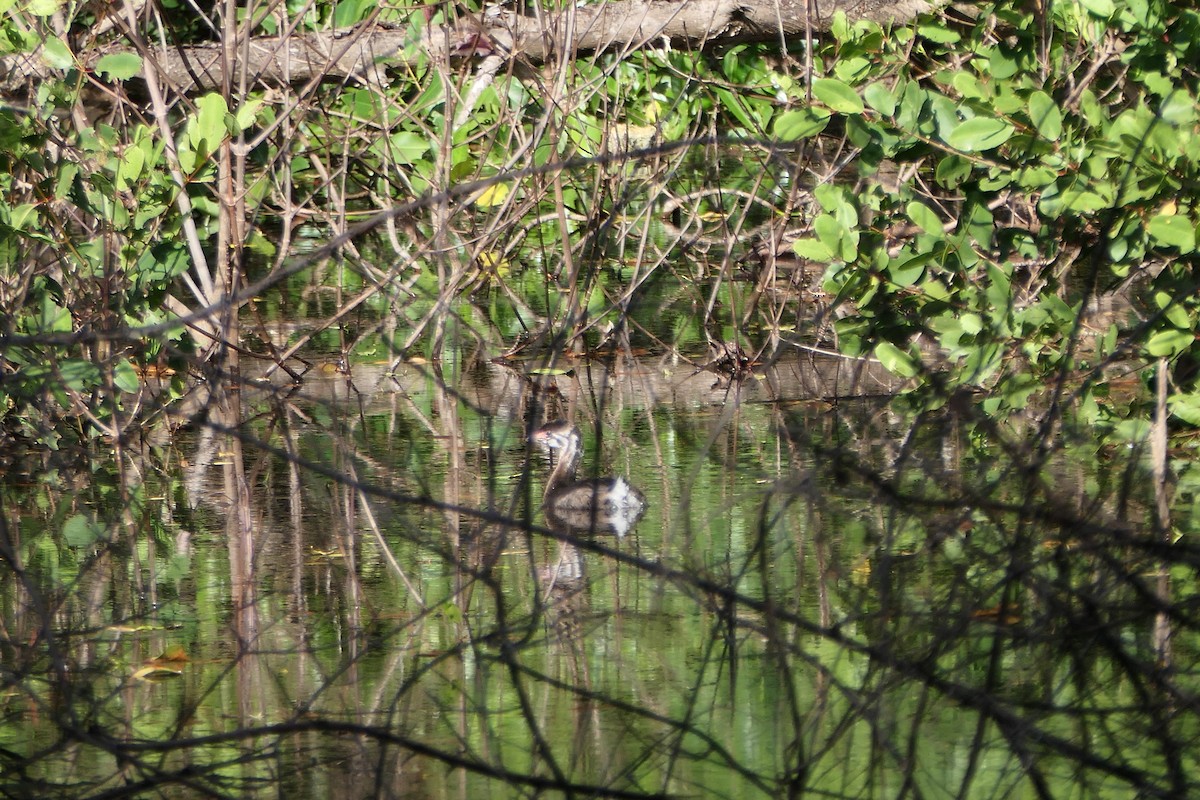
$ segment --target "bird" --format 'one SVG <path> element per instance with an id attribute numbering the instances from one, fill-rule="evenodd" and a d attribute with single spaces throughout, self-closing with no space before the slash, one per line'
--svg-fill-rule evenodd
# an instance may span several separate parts
<path id="1" fill-rule="evenodd" d="M 554 461 L 548 480 L 543 508 L 551 529 L 572 533 L 610 533 L 622 537 L 642 518 L 647 506 L 644 495 L 623 477 L 606 477 L 576 480 L 576 472 L 583 454 L 582 437 L 578 428 L 564 421 L 556 421 L 538 428 L 531 436 L 532 442 L 550 452 Z"/>

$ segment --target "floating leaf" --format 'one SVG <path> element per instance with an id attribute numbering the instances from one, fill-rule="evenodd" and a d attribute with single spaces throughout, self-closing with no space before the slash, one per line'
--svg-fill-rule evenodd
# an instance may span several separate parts
<path id="1" fill-rule="evenodd" d="M 164 664 L 152 662 L 144 666 L 134 672 L 132 677 L 136 680 L 153 681 L 165 680 L 180 677 L 183 673 L 182 668 L 168 664 Z"/>
<path id="2" fill-rule="evenodd" d="M 190 660 L 185 649 L 180 645 L 174 645 L 169 647 L 159 656 L 154 661 L 160 664 L 168 662 L 179 663 L 185 663 Z"/>
<path id="3" fill-rule="evenodd" d="M 999 147 L 1012 136 L 1014 129 L 1010 123 L 990 117 L 976 117 L 962 122 L 946 136 L 946 143 L 956 149 L 966 152 L 979 152 Z"/>
<path id="4" fill-rule="evenodd" d="M 489 279 L 493 277 L 504 278 L 511 274 L 511 262 L 496 251 L 488 250 L 479 254 L 477 258 L 477 266 L 485 278 Z"/>

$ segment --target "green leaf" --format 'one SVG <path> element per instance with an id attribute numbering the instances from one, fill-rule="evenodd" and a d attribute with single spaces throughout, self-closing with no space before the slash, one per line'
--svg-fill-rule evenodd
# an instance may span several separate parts
<path id="1" fill-rule="evenodd" d="M 1195 335 L 1189 331 L 1173 329 L 1165 331 L 1161 331 L 1150 338 L 1146 345 L 1146 352 L 1153 357 L 1172 357 L 1186 351 L 1195 341 Z"/>
<path id="2" fill-rule="evenodd" d="M 234 117 L 235 130 L 240 131 L 246 131 L 255 125 L 259 113 L 265 104 L 263 98 L 255 98 L 245 103 L 239 107 Z"/>
<path id="3" fill-rule="evenodd" d="M 90 547 L 105 538 L 105 529 L 82 514 L 77 514 L 66 520 L 63 526 L 63 538 L 69 546 L 80 549 Z"/>
<path id="4" fill-rule="evenodd" d="M 1041 137 L 1048 141 L 1057 141 L 1062 134 L 1062 115 L 1058 106 L 1048 94 L 1039 90 L 1029 96 L 1028 111 L 1030 120 Z"/>
<path id="5" fill-rule="evenodd" d="M 1192 426 L 1200 426 L 1200 394 L 1181 394 L 1170 397 L 1167 402 L 1168 409 L 1179 419 Z"/>
<path id="6" fill-rule="evenodd" d="M 1114 0 L 1080 0 L 1080 5 L 1094 16 L 1104 19 L 1108 19 L 1114 14 L 1116 9 Z"/>
<path id="7" fill-rule="evenodd" d="M 1150 434 L 1150 421 L 1145 418 L 1124 419 L 1113 428 L 1113 436 L 1120 440 L 1132 443 L 1144 442 Z"/>
<path id="8" fill-rule="evenodd" d="M 116 171 L 116 186 L 118 190 L 125 191 L 129 190 L 131 184 L 141 176 L 146 158 L 146 152 L 136 145 L 132 145 L 125 148 Z"/>
<path id="9" fill-rule="evenodd" d="M 793 242 L 792 249 L 799 257 L 819 263 L 826 264 L 834 260 L 833 254 L 827 246 L 819 240 L 811 238 L 800 238 Z"/>
<path id="10" fill-rule="evenodd" d="M 918 26 L 918 34 L 922 37 L 932 42 L 943 44 L 953 44 L 958 42 L 961 38 L 959 34 L 946 26 L 938 24 L 923 24 Z"/>
<path id="11" fill-rule="evenodd" d="M 55 69 L 66 70 L 72 68 L 75 63 L 75 59 L 67 44 L 57 37 L 50 36 L 44 41 L 42 56 L 47 65 Z"/>
<path id="12" fill-rule="evenodd" d="M 844 57 L 837 60 L 834 66 L 835 75 L 841 80 L 849 82 L 858 82 L 871 71 L 873 64 L 871 60 L 858 56 Z"/>
<path id="13" fill-rule="evenodd" d="M 142 59 L 134 53 L 111 53 L 100 58 L 96 63 L 95 70 L 113 81 L 120 81 L 129 79 L 139 74 L 142 68 Z"/>
<path id="14" fill-rule="evenodd" d="M 117 363 L 113 375 L 114 383 L 121 391 L 132 394 L 137 392 L 140 387 L 140 379 L 136 370 L 130 362 L 122 360 Z"/>
<path id="15" fill-rule="evenodd" d="M 809 107 L 785 112 L 778 116 L 773 126 L 775 137 L 785 141 L 793 141 L 814 136 L 824 130 L 828 123 L 831 113 L 826 109 Z"/>
<path id="16" fill-rule="evenodd" d="M 996 312 L 1008 309 L 1012 303 L 1011 290 L 1011 282 L 1009 274 L 997 264 L 989 263 L 987 267 L 988 283 L 985 295 L 992 310 Z"/>
<path id="17" fill-rule="evenodd" d="M 1147 225 L 1147 233 L 1160 246 L 1177 248 L 1183 254 L 1192 252 L 1196 245 L 1196 229 L 1187 218 L 1179 215 L 1170 215 L 1160 214 L 1150 219 Z"/>
<path id="18" fill-rule="evenodd" d="M 424 136 L 410 131 L 402 131 L 393 135 L 390 140 L 392 157 L 397 164 L 406 165 L 415 163 L 423 158 L 430 150 L 430 141 Z"/>
<path id="19" fill-rule="evenodd" d="M 870 84 L 864 88 L 863 97 L 867 104 L 881 115 L 890 117 L 894 114 L 897 104 L 896 94 L 883 82 L 878 81 Z"/>
<path id="20" fill-rule="evenodd" d="M 813 221 L 813 229 L 819 239 L 830 251 L 835 257 L 847 262 L 854 261 L 857 257 L 858 236 L 856 232 L 852 231 L 838 218 L 829 214 L 821 214 Z"/>
<path id="21" fill-rule="evenodd" d="M 1019 169 L 1016 176 L 1019 187 L 1029 190 L 1038 190 L 1050 185 L 1057 180 L 1059 173 L 1052 168 L 1041 166 L 1032 167 Z"/>
<path id="22" fill-rule="evenodd" d="M 73 323 L 70 311 L 56 303 L 48 292 L 43 297 L 39 316 L 35 319 L 36 331 L 44 333 L 53 332 L 67 332 L 72 330 Z"/>
<path id="23" fill-rule="evenodd" d="M 376 3 L 371 0 L 341 0 L 336 4 L 333 19 L 335 28 L 346 28 L 351 27 L 364 19 L 369 11 L 373 9 Z"/>
<path id="24" fill-rule="evenodd" d="M 948 188 L 955 187 L 964 180 L 971 173 L 971 163 L 966 159 L 957 155 L 949 155 L 940 160 L 935 170 L 935 176 L 939 184 Z"/>
<path id="25" fill-rule="evenodd" d="M 910 201 L 906 207 L 906 213 L 910 220 L 919 227 L 925 234 L 938 235 L 943 234 L 943 224 L 935 212 L 923 203 L 916 201 Z"/>
<path id="26" fill-rule="evenodd" d="M 830 25 L 829 30 L 837 42 L 844 43 L 851 41 L 852 35 L 852 31 L 848 21 L 847 15 L 843 9 L 839 8 L 833 15 Z"/>
<path id="27" fill-rule="evenodd" d="M 1153 295 L 1153 299 L 1157 307 L 1164 312 L 1165 318 L 1175 327 L 1182 330 L 1191 330 L 1193 322 L 1186 308 L 1170 293 L 1163 291 L 1156 291 Z"/>
<path id="28" fill-rule="evenodd" d="M 989 86 L 986 90 L 985 87 L 973 73 L 964 71 L 955 74 L 952 82 L 955 89 L 963 99 L 982 99 L 986 97 Z"/>
<path id="29" fill-rule="evenodd" d="M 213 153 L 228 133 L 226 121 L 228 107 L 223 97 L 216 93 L 209 93 L 196 100 L 196 114 L 189 129 L 188 139 L 197 152 L 205 154 Z"/>
<path id="30" fill-rule="evenodd" d="M 8 227 L 16 231 L 24 231 L 28 228 L 32 230 L 38 226 L 40 219 L 37 203 L 25 203 L 13 207 L 9 213 Z"/>
<path id="31" fill-rule="evenodd" d="M 839 186 L 832 183 L 821 183 L 813 189 L 813 196 L 825 211 L 833 215 L 844 225 L 850 228 L 856 225 L 860 218 L 858 209 L 852 200 L 852 196 L 843 186 Z"/>
<path id="32" fill-rule="evenodd" d="M 1171 92 L 1164 98 L 1158 113 L 1165 122 L 1178 127 L 1193 125 L 1196 119 L 1196 101 L 1186 89 L 1178 88 Z"/>
<path id="33" fill-rule="evenodd" d="M 928 253 L 902 261 L 889 263 L 886 272 L 892 283 L 901 288 L 906 288 L 916 285 L 921 279 L 925 273 L 926 265 L 934 259 L 933 253 Z"/>
<path id="34" fill-rule="evenodd" d="M 961 315 L 959 319 L 961 325 L 964 332 L 971 335 L 977 334 L 983 330 L 983 320 L 979 315 L 971 312 L 968 312 Z"/>
<path id="35" fill-rule="evenodd" d="M 89 360 L 79 359 L 67 359 L 60 364 L 58 370 L 58 376 L 64 384 L 72 390 L 80 393 L 90 391 L 99 383 L 100 375 L 98 367 Z"/>
<path id="36" fill-rule="evenodd" d="M 862 99 L 855 90 L 843 82 L 833 78 L 822 78 L 814 81 L 812 87 L 813 95 L 828 107 L 840 113 L 857 115 L 863 113 L 865 107 Z"/>
<path id="37" fill-rule="evenodd" d="M 1013 125 L 1005 121 L 988 117 L 977 117 L 960 122 L 946 137 L 946 143 L 952 147 L 964 152 L 979 152 L 999 147 L 1011 137 L 1014 131 Z"/>
<path id="38" fill-rule="evenodd" d="M 1109 207 L 1109 202 L 1097 193 L 1088 189 L 1077 188 L 1074 185 L 1057 194 L 1046 193 L 1039 202 L 1038 207 L 1041 212 L 1051 217 L 1056 217 L 1065 212 L 1086 213 L 1091 213 L 1105 209 Z"/>
<path id="39" fill-rule="evenodd" d="M 901 349 L 892 343 L 884 341 L 875 346 L 874 355 L 885 368 L 893 374 L 903 378 L 910 378 L 916 376 L 919 371 L 915 359 L 907 352 Z"/>

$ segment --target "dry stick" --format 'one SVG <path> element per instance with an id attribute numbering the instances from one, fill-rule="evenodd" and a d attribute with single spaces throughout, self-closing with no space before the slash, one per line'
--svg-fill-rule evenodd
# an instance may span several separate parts
<path id="1" fill-rule="evenodd" d="M 164 145 L 164 154 L 171 177 L 177 188 L 176 203 L 179 209 L 186 242 L 199 285 L 194 282 L 188 271 L 184 272 L 181 277 L 198 302 L 209 307 L 220 299 L 215 296 L 212 275 L 202 247 L 192 214 L 193 210 L 187 190 L 187 184 L 182 173 L 174 137 L 170 129 L 166 102 L 158 81 L 158 76 L 148 47 L 137 32 L 137 21 L 136 12 L 130 0 L 123 0 L 128 20 L 128 29 L 124 33 L 139 51 L 145 62 L 144 72 L 147 89 L 150 95 L 155 121 Z"/>
<path id="2" fill-rule="evenodd" d="M 453 122 L 453 128 L 455 132 L 467 122 L 474 107 L 483 93 L 493 82 L 501 66 L 507 61 L 507 57 L 494 54 L 485 57 L 476 70 L 475 79 L 462 100 Z"/>
<path id="3" fill-rule="evenodd" d="M 361 508 L 378 546 L 384 558 L 391 569 L 403 583 L 410 594 L 422 610 L 426 609 L 426 605 L 422 596 L 404 572 L 384 538 L 375 516 L 368 497 L 363 490 L 352 462 L 347 462 L 345 467 L 349 481 L 349 485 L 353 486 Z"/>
<path id="4" fill-rule="evenodd" d="M 1156 401 L 1150 439 L 1152 470 L 1156 507 L 1155 520 L 1157 537 L 1165 544 L 1170 544 L 1171 529 L 1170 490 L 1168 483 L 1168 386 L 1170 379 L 1167 359 L 1160 359 L 1157 366 L 1156 385 Z M 1159 664 L 1167 665 L 1171 658 L 1171 625 L 1167 612 L 1163 610 L 1156 614 L 1153 629 L 1153 640 Z M 1155 592 L 1163 609 L 1169 608 L 1170 576 L 1166 566 L 1160 566 L 1156 581 Z"/>
<path id="5" fill-rule="evenodd" d="M 216 286 L 222 297 L 232 293 L 241 285 L 244 275 L 243 254 L 246 236 L 245 191 L 245 132 L 239 130 L 235 138 L 225 137 L 216 152 L 218 172 L 217 184 L 219 205 L 216 260 Z M 239 41 L 243 50 L 249 47 L 249 29 L 243 30 L 238 18 L 238 0 L 225 0 L 222 15 L 222 74 L 221 93 L 227 105 L 231 105 L 235 97 L 246 97 L 248 52 L 238 59 Z M 223 344 L 240 342 L 240 322 L 236 309 L 230 308 L 223 316 L 220 330 Z M 235 368 L 240 359 L 237 350 L 232 350 L 229 357 Z"/>

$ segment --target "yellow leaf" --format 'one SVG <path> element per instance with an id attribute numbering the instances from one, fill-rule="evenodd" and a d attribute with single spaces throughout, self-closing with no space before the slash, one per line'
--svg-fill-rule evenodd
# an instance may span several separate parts
<path id="1" fill-rule="evenodd" d="M 505 183 L 498 183 L 484 189 L 476 198 L 475 203 L 478 207 L 485 208 L 491 208 L 499 205 L 504 202 L 511 190 L 509 184 Z"/>
<path id="2" fill-rule="evenodd" d="M 503 258 L 498 252 L 489 250 L 479 254 L 477 261 L 480 272 L 489 277 L 507 277 L 511 271 L 511 265 L 508 259 Z"/>
<path id="3" fill-rule="evenodd" d="M 154 681 L 168 679 L 178 677 L 182 675 L 182 669 L 155 663 L 150 663 L 135 671 L 133 678 L 139 680 Z"/>

